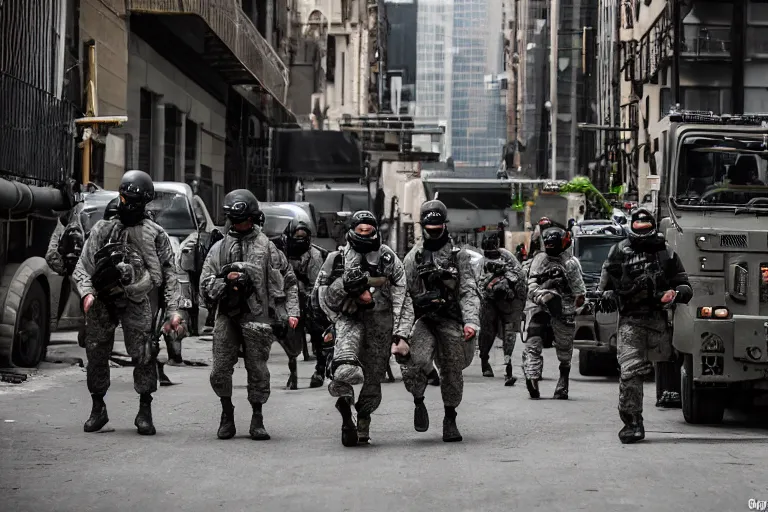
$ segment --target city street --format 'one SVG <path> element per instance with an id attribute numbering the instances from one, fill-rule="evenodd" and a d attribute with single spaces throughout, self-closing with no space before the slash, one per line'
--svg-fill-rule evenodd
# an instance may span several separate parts
<path id="1" fill-rule="evenodd" d="M 287 358 L 275 344 L 270 362 L 273 392 L 263 412 L 272 440 L 258 443 L 247 438 L 250 417 L 242 360 L 235 372 L 238 437 L 225 442 L 215 438 L 221 408 L 207 381 L 210 367 L 167 367 L 167 374 L 182 384 L 159 389 L 152 407 L 158 435 L 138 437 L 133 424 L 139 400 L 132 387 L 130 368 L 112 368 L 112 386 L 107 396 L 111 432 L 84 434 L 81 428 L 91 409 L 83 368 L 47 363 L 23 385 L 0 384 L 0 508 L 4 511 L 209 511 L 213 510 L 284 511 L 560 511 L 732 511 L 749 510 L 749 499 L 768 500 L 768 429 L 731 416 L 721 427 L 695 427 L 684 423 L 680 410 L 655 409 L 654 384 L 646 383 L 646 441 L 625 447 L 618 442 L 617 379 L 585 378 L 574 367 L 570 401 L 529 400 L 522 380 L 513 388 L 504 387 L 501 350 L 493 349 L 495 379 L 482 378 L 478 358 L 465 373 L 465 393 L 457 421 L 465 441 L 448 445 L 441 440 L 442 408 L 438 388 L 429 386 L 426 401 L 432 418 L 428 433 L 416 433 L 412 427 L 413 405 L 395 368 L 396 383 L 383 383 L 384 399 L 371 424 L 372 445 L 345 449 L 340 442 L 340 419 L 325 388 L 307 389 L 314 362 L 299 362 L 299 391 L 286 391 Z M 552 350 L 547 350 L 542 395 L 549 398 L 554 390 L 557 365 Z M 186 341 L 186 359 L 210 361 L 209 341 L 194 339 Z M 55 345 L 49 349 L 49 360 L 68 355 L 85 356 L 76 345 Z M 521 376 L 519 365 L 521 344 L 515 350 L 516 375 Z"/>

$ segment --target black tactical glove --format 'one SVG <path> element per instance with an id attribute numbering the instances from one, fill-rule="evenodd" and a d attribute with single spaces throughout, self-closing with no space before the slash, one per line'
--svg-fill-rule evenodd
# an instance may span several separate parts
<path id="1" fill-rule="evenodd" d="M 612 313 L 618 311 L 618 300 L 613 290 L 603 291 L 600 295 L 598 301 L 596 305 L 596 311 L 603 313 Z"/>
<path id="2" fill-rule="evenodd" d="M 508 280 L 506 278 L 502 278 L 492 284 L 492 291 L 495 298 L 500 299 L 504 299 L 509 298 L 514 295 L 511 290 L 509 284 Z"/>
<path id="3" fill-rule="evenodd" d="M 356 267 L 346 271 L 342 278 L 345 291 L 352 297 L 357 298 L 368 288 L 368 278 L 371 276 L 358 267 Z"/>
<path id="4" fill-rule="evenodd" d="M 414 308 L 417 312 L 417 316 L 435 312 L 441 308 L 445 304 L 445 300 L 441 296 L 439 292 L 435 291 L 430 291 L 417 296 L 413 297 Z"/>
<path id="5" fill-rule="evenodd" d="M 548 311 L 553 318 L 558 318 L 562 317 L 563 313 L 563 308 L 562 299 L 560 295 L 556 293 L 550 292 L 545 292 L 540 299 L 540 305 L 544 306 Z"/>

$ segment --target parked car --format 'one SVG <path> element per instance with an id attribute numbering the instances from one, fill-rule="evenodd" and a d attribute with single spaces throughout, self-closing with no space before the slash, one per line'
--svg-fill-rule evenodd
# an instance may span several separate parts
<path id="1" fill-rule="evenodd" d="M 263 202 L 259 204 L 266 218 L 263 230 L 268 237 L 273 238 L 282 235 L 289 222 L 295 218 L 302 218 L 309 226 L 313 234 L 313 243 L 323 250 L 330 252 L 336 250 L 338 245 L 324 218 L 318 222 L 315 210 L 312 204 L 307 202 Z"/>

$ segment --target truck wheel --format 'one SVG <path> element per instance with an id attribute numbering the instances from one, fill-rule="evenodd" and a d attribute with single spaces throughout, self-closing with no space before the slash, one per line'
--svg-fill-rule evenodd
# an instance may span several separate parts
<path id="1" fill-rule="evenodd" d="M 682 408 L 685 421 L 691 424 L 718 424 L 722 422 L 725 408 L 725 394 L 720 389 L 709 389 L 696 387 L 693 378 L 693 356 L 685 353 L 681 374 L 681 388 Z"/>
<path id="2" fill-rule="evenodd" d="M 585 376 L 597 376 L 597 371 L 595 359 L 595 353 L 591 351 L 585 350 L 579 350 L 579 371 L 580 375 Z"/>
<path id="3" fill-rule="evenodd" d="M 29 368 L 37 366 L 45 357 L 47 349 L 47 341 L 50 335 L 50 322 L 49 303 L 45 290 L 39 280 L 35 279 L 31 281 L 24 296 L 20 310 L 16 317 L 12 355 L 13 362 L 16 366 Z"/>
<path id="4" fill-rule="evenodd" d="M 613 352 L 600 354 L 601 372 L 602 375 L 608 377 L 616 377 L 620 375 L 620 369 L 619 364 L 617 359 L 617 355 L 614 351 Z"/>

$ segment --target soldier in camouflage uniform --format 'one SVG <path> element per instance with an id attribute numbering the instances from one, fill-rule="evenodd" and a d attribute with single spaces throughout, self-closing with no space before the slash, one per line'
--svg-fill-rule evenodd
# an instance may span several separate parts
<path id="1" fill-rule="evenodd" d="M 412 331 L 409 350 L 396 350 L 406 389 L 414 396 L 414 429 L 419 432 L 426 432 L 429 427 L 429 415 L 423 400 L 428 377 L 435 359 L 440 372 L 440 383 L 445 412 L 443 423 L 443 441 L 458 442 L 463 440 L 456 424 L 456 408 L 460 405 L 463 395 L 463 370 L 469 366 L 474 356 L 476 335 L 479 330 L 480 298 L 471 256 L 468 250 L 454 246 L 447 229 L 448 215 L 446 206 L 441 201 L 431 200 L 421 205 L 420 218 L 424 241 L 416 245 L 405 258 L 404 263 L 409 293 L 408 302 L 412 301 L 416 321 Z"/>
<path id="2" fill-rule="evenodd" d="M 406 281 L 402 263 L 391 248 L 381 244 L 377 221 L 370 211 L 358 211 L 352 217 L 346 245 L 340 252 L 330 254 L 317 278 L 318 300 L 335 326 L 336 339 L 331 366 L 332 380 L 328 387 L 330 395 L 338 398 L 336 406 L 342 417 L 342 445 L 349 446 L 368 443 L 371 415 L 381 404 L 381 381 L 391 356 L 391 347 L 407 340 L 412 322 L 412 310 L 404 306 L 406 299 Z M 357 426 L 352 416 L 353 386 L 362 382 L 363 386 L 355 407 L 357 414 Z M 331 280 L 334 265 L 338 262 L 343 271 L 340 279 Z M 359 262 L 357 266 L 349 266 L 349 260 Z"/>
<path id="3" fill-rule="evenodd" d="M 487 377 L 495 376 L 488 359 L 497 334 L 503 335 L 503 349 L 506 374 L 505 386 L 513 386 L 517 379 L 513 376 L 511 359 L 519 329 L 527 292 L 527 287 L 522 268 L 515 256 L 505 249 L 499 246 L 499 239 L 495 235 L 483 239 L 482 244 L 484 255 L 484 272 L 478 285 L 484 298 L 481 308 L 481 328 L 479 337 L 480 353 L 483 375 Z"/>
<path id="4" fill-rule="evenodd" d="M 658 361 L 660 371 L 674 371 L 671 324 L 668 313 L 675 304 L 686 304 L 693 298 L 693 292 L 681 260 L 658 232 L 655 219 L 651 213 L 643 208 L 632 212 L 628 228 L 628 238 L 615 245 L 611 250 L 603 267 L 599 289 L 603 294 L 602 303 L 617 303 L 620 314 L 617 347 L 617 356 L 621 371 L 619 391 L 619 414 L 624 426 L 619 433 L 619 439 L 624 444 L 637 442 L 645 438 L 642 413 L 643 409 L 643 381 L 652 371 L 651 361 Z"/>
<path id="5" fill-rule="evenodd" d="M 231 192 L 224 198 L 224 210 L 232 226 L 223 239 L 213 246 L 206 257 L 200 281 L 203 298 L 218 304 L 213 336 L 213 367 L 210 377 L 211 386 L 222 403 L 222 414 L 217 436 L 221 439 L 231 439 L 236 433 L 232 400 L 232 375 L 242 345 L 247 375 L 248 398 L 253 410 L 249 433 L 253 440 L 266 440 L 271 439 L 264 426 L 262 407 L 270 396 L 270 376 L 267 363 L 274 338 L 271 326 L 280 320 L 278 311 L 283 311 L 291 328 L 297 328 L 299 315 L 298 298 L 295 277 L 289 266 L 283 275 L 280 270 L 282 255 L 255 223 L 260 210 L 256 197 L 249 190 L 239 189 Z"/>
<path id="6" fill-rule="evenodd" d="M 324 261 L 323 257 L 319 249 L 312 245 L 312 233 L 308 223 L 295 217 L 290 221 L 281 237 L 276 243 L 286 256 L 292 268 L 298 282 L 298 289 L 301 313 L 299 327 L 288 334 L 289 337 L 302 338 L 294 340 L 285 340 L 291 345 L 297 344 L 299 352 L 306 343 L 306 334 L 310 333 L 312 346 L 317 358 L 316 369 L 310 380 L 310 388 L 321 387 L 324 381 L 325 361 L 321 351 L 323 329 L 315 319 L 310 306 L 310 299 L 317 276 Z M 289 367 L 291 374 L 291 379 L 288 384 L 289 389 L 297 389 L 296 358 L 292 350 L 289 354 Z"/>
<path id="7" fill-rule="evenodd" d="M 137 362 L 133 372 L 134 388 L 140 395 L 140 404 L 135 423 L 139 434 L 152 436 L 156 433 L 151 414 L 152 393 L 156 391 L 158 378 L 156 361 L 157 349 L 152 339 L 152 322 L 150 294 L 160 288 L 164 299 L 167 321 L 164 331 L 183 332 L 182 319 L 178 312 L 178 298 L 181 292 L 177 278 L 172 248 L 166 232 L 146 216 L 145 207 L 154 198 L 154 187 L 151 179 L 145 172 L 134 170 L 124 174 L 119 188 L 120 201 L 118 217 L 97 222 L 85 243 L 73 275 L 83 306 L 86 317 L 85 345 L 87 358 L 87 384 L 93 400 L 92 412 L 84 426 L 85 432 L 96 432 L 106 425 L 108 418 L 104 397 L 110 385 L 109 359 L 114 342 L 114 333 L 119 322 L 122 326 L 127 353 Z"/>
<path id="8" fill-rule="evenodd" d="M 542 376 L 543 364 L 542 351 L 546 325 L 551 323 L 554 334 L 554 345 L 559 362 L 560 376 L 554 394 L 554 399 L 567 399 L 569 391 L 569 376 L 573 351 L 574 328 L 573 317 L 575 309 L 583 305 L 586 292 L 580 265 L 576 259 L 567 252 L 571 244 L 570 234 L 560 227 L 550 227 L 544 231 L 541 238 L 545 250 L 533 258 L 528 279 L 528 298 L 533 306 L 527 328 L 527 335 L 523 358 L 523 368 L 529 393 L 532 399 L 540 399 L 539 382 Z"/>

